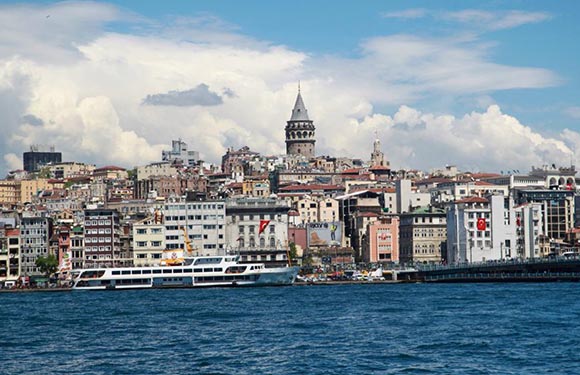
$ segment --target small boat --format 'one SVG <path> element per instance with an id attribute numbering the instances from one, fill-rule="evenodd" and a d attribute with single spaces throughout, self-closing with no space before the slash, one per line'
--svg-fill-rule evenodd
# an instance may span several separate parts
<path id="1" fill-rule="evenodd" d="M 208 287 L 247 286 L 262 286 L 291 285 L 295 282 L 299 267 L 288 267 L 266 268 L 263 263 L 241 264 L 237 256 L 212 256 L 184 257 L 181 263 L 174 265 L 164 261 L 164 265 L 137 267 L 99 268 L 81 270 L 74 280 L 72 289 L 79 290 L 143 289 L 148 288 L 185 288 Z"/>

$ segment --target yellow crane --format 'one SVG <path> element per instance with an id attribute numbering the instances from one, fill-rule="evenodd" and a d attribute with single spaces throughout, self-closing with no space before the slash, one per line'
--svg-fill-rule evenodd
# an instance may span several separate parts
<path id="1" fill-rule="evenodd" d="M 190 257 L 193 254 L 193 250 L 191 244 L 191 242 L 188 235 L 186 227 L 181 227 L 182 232 L 183 230 L 184 241 L 186 248 L 187 253 Z"/>

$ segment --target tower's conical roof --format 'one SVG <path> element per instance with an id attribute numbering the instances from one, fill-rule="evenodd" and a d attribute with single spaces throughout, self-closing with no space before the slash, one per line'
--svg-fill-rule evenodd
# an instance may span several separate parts
<path id="1" fill-rule="evenodd" d="M 310 121 L 302 98 L 299 90 L 296 100 L 295 105 L 292 111 L 292 115 L 290 121 Z"/>

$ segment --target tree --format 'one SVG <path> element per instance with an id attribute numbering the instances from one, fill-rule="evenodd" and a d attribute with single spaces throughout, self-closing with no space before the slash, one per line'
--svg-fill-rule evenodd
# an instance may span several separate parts
<path id="1" fill-rule="evenodd" d="M 41 272 L 45 274 L 47 277 L 56 272 L 58 268 L 58 261 L 55 255 L 51 254 L 46 257 L 40 257 L 36 259 L 35 265 L 39 268 Z"/>
<path id="2" fill-rule="evenodd" d="M 294 242 L 290 242 L 289 247 L 289 256 L 292 262 L 293 262 L 296 260 L 297 256 L 297 252 L 296 245 Z"/>

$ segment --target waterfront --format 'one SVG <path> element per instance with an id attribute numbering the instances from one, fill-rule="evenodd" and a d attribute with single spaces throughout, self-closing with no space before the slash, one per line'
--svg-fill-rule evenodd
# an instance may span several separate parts
<path id="1" fill-rule="evenodd" d="M 118 292 L 30 293 L 9 293 L 0 295 L 0 356 L 3 374 L 190 374 L 324 374 L 331 373 L 370 374 L 423 373 L 446 374 L 485 374 L 580 373 L 580 356 L 576 349 L 580 341 L 577 335 L 580 315 L 580 290 L 577 283 L 524 284 L 469 284 L 437 285 L 433 284 L 313 285 L 273 288 L 224 288 L 192 290 L 138 290 Z"/>

